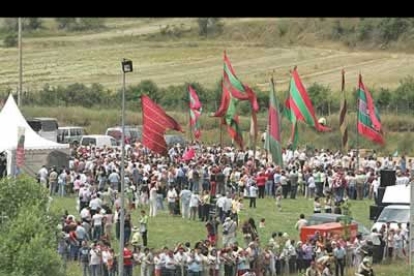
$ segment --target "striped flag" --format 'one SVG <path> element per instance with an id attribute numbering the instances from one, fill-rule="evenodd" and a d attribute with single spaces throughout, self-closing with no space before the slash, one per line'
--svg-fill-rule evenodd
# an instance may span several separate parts
<path id="1" fill-rule="evenodd" d="M 197 140 L 200 138 L 201 134 L 198 117 L 199 118 L 201 116 L 202 110 L 201 102 L 199 100 L 198 96 L 193 88 L 189 85 L 188 87 L 189 95 L 189 105 L 190 123 L 190 127 L 191 129 L 194 133 L 194 135 Z"/>
<path id="2" fill-rule="evenodd" d="M 153 151 L 162 155 L 167 155 L 167 146 L 165 141 L 164 136 L 166 129 L 171 129 L 183 132 L 182 129 L 178 122 L 176 122 L 173 118 L 166 114 L 164 110 L 160 106 L 155 103 L 146 95 L 142 95 L 141 98 L 142 109 L 143 127 L 143 145 Z"/>
<path id="3" fill-rule="evenodd" d="M 270 87 L 269 102 L 268 119 L 268 123 L 266 132 L 265 149 L 271 154 L 272 158 L 272 162 L 279 166 L 283 167 L 283 163 L 281 141 L 281 119 L 279 109 L 279 104 L 275 95 L 273 79 L 271 79 Z"/>
<path id="4" fill-rule="evenodd" d="M 284 112 L 285 116 L 289 119 L 292 124 L 292 133 L 290 141 L 293 151 L 296 147 L 298 136 L 298 131 L 297 122 L 302 121 L 314 128 L 318 131 L 330 131 L 330 128 L 326 127 L 319 123 L 316 117 L 314 110 L 313 105 L 305 88 L 301 81 L 296 66 L 292 73 L 291 81 L 289 87 L 289 92 L 287 100 L 285 102 L 285 107 Z"/>
<path id="5" fill-rule="evenodd" d="M 250 102 L 251 110 L 250 134 L 251 146 L 252 148 L 256 148 L 256 144 L 258 129 L 257 117 L 256 114 L 259 110 L 259 106 L 257 101 L 257 97 L 254 91 L 247 85 L 242 83 L 237 77 L 235 72 L 225 51 L 224 52 L 224 60 L 223 81 L 231 95 L 233 99 L 234 98 L 242 101 L 247 100 Z"/>
<path id="6" fill-rule="evenodd" d="M 341 105 L 339 122 L 341 134 L 342 136 L 342 147 L 344 152 L 348 152 L 348 126 L 346 117 L 347 111 L 347 103 L 345 95 L 344 86 L 345 88 L 345 72 L 346 71 L 342 70 L 342 78 L 341 89 L 343 97 L 343 100 Z"/>
<path id="7" fill-rule="evenodd" d="M 384 140 L 380 116 L 378 110 L 375 106 L 371 95 L 364 85 L 362 81 L 362 77 L 360 74 L 359 79 L 359 84 L 357 93 L 358 97 L 358 123 L 357 125 L 358 129 L 358 133 L 372 141 L 379 144 L 384 145 L 385 141 Z"/>

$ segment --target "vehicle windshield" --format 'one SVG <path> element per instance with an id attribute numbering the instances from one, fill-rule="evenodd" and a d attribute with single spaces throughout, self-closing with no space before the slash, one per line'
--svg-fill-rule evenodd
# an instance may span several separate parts
<path id="1" fill-rule="evenodd" d="M 56 121 L 54 120 L 45 120 L 41 122 L 41 127 L 43 131 L 54 131 L 58 129 L 58 126 Z"/>
<path id="2" fill-rule="evenodd" d="M 380 222 L 395 222 L 399 223 L 408 222 L 410 214 L 409 209 L 399 209 L 385 208 L 381 213 L 377 221 Z"/>

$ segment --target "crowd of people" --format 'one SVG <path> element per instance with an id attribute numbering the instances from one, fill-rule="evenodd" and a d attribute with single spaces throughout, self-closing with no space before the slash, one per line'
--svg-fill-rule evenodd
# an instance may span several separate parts
<path id="1" fill-rule="evenodd" d="M 282 211 L 284 199 L 302 197 L 312 199 L 314 203 L 314 213 L 341 213 L 350 216 L 350 201 L 376 197 L 379 184 L 379 171 L 384 168 L 397 170 L 397 184 L 408 184 L 414 173 L 414 161 L 402 157 L 398 163 L 387 157 L 378 162 L 375 154 L 360 161 L 359 166 L 353 153 L 344 154 L 321 150 L 308 151 L 302 150 L 293 151 L 287 150 L 283 153 L 284 167 L 278 166 L 269 161 L 266 152 L 249 150 L 244 151 L 216 146 L 192 145 L 197 157 L 190 160 L 182 159 L 186 149 L 178 145 L 169 149 L 168 156 L 159 156 L 138 144 L 127 147 L 125 181 L 127 204 L 124 227 L 125 247 L 123 252 L 125 275 L 132 276 L 133 266 L 140 266 L 141 275 L 186 275 L 237 276 L 253 274 L 270 276 L 302 273 L 307 276 L 321 275 L 326 276 L 332 275 L 343 276 L 345 267 L 352 266 L 362 275 L 374 275 L 371 267 L 376 246 L 387 241 L 387 253 L 392 258 L 406 258 L 408 239 L 408 228 L 402 228 L 395 233 L 386 229 L 372 233 L 370 240 L 360 236 L 353 240 L 337 236 L 326 237 L 318 234 L 305 241 L 297 241 L 286 233 L 274 232 L 266 243 L 266 237 L 259 237 L 254 218 L 242 223 L 239 214 L 243 208 L 256 208 L 262 198 L 268 197 L 275 200 L 278 212 Z M 118 268 L 117 255 L 112 245 L 120 236 L 120 195 L 121 172 L 120 168 L 121 152 L 119 148 L 99 148 L 91 146 L 74 148 L 68 167 L 48 169 L 44 166 L 38 173 L 38 181 L 50 190 L 50 196 L 61 196 L 76 195 L 78 215 L 65 214 L 60 225 L 59 246 L 58 250 L 64 260 L 81 262 L 84 275 L 117 275 Z M 149 247 L 148 221 L 166 208 L 172 216 L 180 216 L 184 219 L 198 220 L 205 223 L 207 235 L 192 247 L 188 242 L 159 250 Z M 141 209 L 138 225 L 133 226 L 131 214 L 134 209 Z M 297 225 L 298 230 L 307 224 L 302 214 Z M 238 231 L 242 235 L 243 245 L 237 242 Z M 265 224 L 265 219 L 261 219 L 259 227 Z"/>

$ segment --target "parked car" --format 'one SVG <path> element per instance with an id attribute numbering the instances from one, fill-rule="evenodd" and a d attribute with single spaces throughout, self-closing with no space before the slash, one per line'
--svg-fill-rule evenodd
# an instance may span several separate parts
<path id="1" fill-rule="evenodd" d="M 382 226 L 388 222 L 390 222 L 390 228 L 393 229 L 397 229 L 398 227 L 398 223 L 401 223 L 401 226 L 405 228 L 407 227 L 407 224 L 410 220 L 410 206 L 408 205 L 389 205 L 384 208 L 376 221 L 372 227 L 372 231 L 374 229 L 380 230 Z"/>
<path id="2" fill-rule="evenodd" d="M 177 144 L 180 144 L 181 147 L 185 147 L 187 144 L 187 142 L 183 136 L 179 135 L 166 135 L 164 136 L 167 146 L 169 147 L 173 146 Z"/>
<path id="3" fill-rule="evenodd" d="M 137 126 L 127 125 L 129 126 L 125 126 L 125 143 L 128 144 L 132 144 L 138 141 L 142 141 L 142 126 Z M 122 131 L 122 127 L 120 126 L 114 126 L 116 127 L 111 127 L 106 130 L 105 135 L 113 136 L 112 137 L 116 140 L 118 145 L 122 144 L 121 143 Z"/>
<path id="4" fill-rule="evenodd" d="M 340 222 L 344 220 L 347 216 L 339 214 L 321 213 L 319 214 L 314 214 L 309 217 L 307 226 L 310 226 L 322 224 L 334 222 Z M 371 232 L 364 225 L 357 221 L 353 219 L 352 218 L 352 223 L 354 223 L 358 225 L 358 234 L 361 234 L 363 238 L 364 237 L 370 235 Z"/>
<path id="5" fill-rule="evenodd" d="M 37 133 L 42 137 L 48 140 L 55 142 L 57 142 L 58 130 L 58 122 L 56 118 L 50 118 L 39 117 L 35 118 L 32 118 L 27 120 L 27 122 L 33 130 Z"/>
<path id="6" fill-rule="evenodd" d="M 81 138 L 80 145 L 84 146 L 88 146 L 92 145 L 100 148 L 105 146 L 108 147 L 115 147 L 117 146 L 117 142 L 116 141 L 113 137 L 106 135 L 86 135 Z"/>
<path id="7" fill-rule="evenodd" d="M 81 127 L 71 126 L 67 126 L 65 127 L 59 127 L 58 130 L 57 142 L 60 143 L 69 144 L 73 145 L 74 144 L 79 144 L 82 137 L 82 136 L 86 134 L 85 128 Z"/>

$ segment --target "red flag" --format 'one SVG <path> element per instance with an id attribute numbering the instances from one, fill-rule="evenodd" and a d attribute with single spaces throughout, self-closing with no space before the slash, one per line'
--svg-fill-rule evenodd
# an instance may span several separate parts
<path id="1" fill-rule="evenodd" d="M 141 98 L 142 107 L 143 129 L 143 145 L 151 150 L 155 152 L 163 155 L 167 154 L 167 146 L 164 139 L 164 136 L 166 129 L 171 129 L 183 132 L 182 131 L 182 128 L 173 118 L 166 114 L 164 110 L 160 106 L 155 103 L 146 95 L 142 95 Z"/>
<path id="2" fill-rule="evenodd" d="M 192 148 L 191 148 L 183 154 L 182 160 L 184 161 L 188 161 L 194 158 L 195 156 L 195 150 Z"/>
<path id="3" fill-rule="evenodd" d="M 189 101 L 190 129 L 192 129 L 193 130 L 195 138 L 198 139 L 200 138 L 201 134 L 198 118 L 201 116 L 202 108 L 201 103 L 199 100 L 198 96 L 193 88 L 189 85 L 188 87 L 189 91 Z"/>

